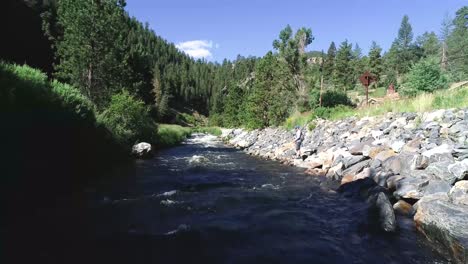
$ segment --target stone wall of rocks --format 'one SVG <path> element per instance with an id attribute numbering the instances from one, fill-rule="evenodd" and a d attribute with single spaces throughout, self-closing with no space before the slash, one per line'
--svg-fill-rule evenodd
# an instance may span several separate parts
<path id="1" fill-rule="evenodd" d="M 455 262 L 468 263 L 468 109 L 461 110 L 439 110 L 427 113 L 390 113 L 381 117 L 349 118 L 339 121 L 319 120 L 315 122 L 316 128 L 307 132 L 302 147 L 303 159 L 294 159 L 294 131 L 289 131 L 279 128 L 268 128 L 263 130 L 245 131 L 241 129 L 223 130 L 223 138 L 232 145 L 243 149 L 250 154 L 280 161 L 287 164 L 302 167 L 311 175 L 324 176 L 344 184 L 361 179 L 370 178 L 393 194 L 395 212 L 408 215 L 414 218 L 417 228 L 431 240 L 445 246 L 445 250 L 449 252 Z"/>

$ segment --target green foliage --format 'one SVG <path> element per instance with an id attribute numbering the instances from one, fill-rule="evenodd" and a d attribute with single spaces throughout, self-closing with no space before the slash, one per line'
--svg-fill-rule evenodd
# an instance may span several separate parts
<path id="1" fill-rule="evenodd" d="M 9 155 L 5 156 L 4 162 L 5 166 L 2 172 L 2 184 L 13 190 L 19 190 L 27 186 L 34 186 L 28 191 L 37 189 L 40 195 L 46 195 L 70 193 L 74 190 L 81 190 L 82 185 L 88 181 L 102 174 L 102 170 L 108 170 L 111 162 L 115 163 L 126 159 L 125 148 L 115 142 L 115 138 L 104 127 L 95 125 L 94 105 L 75 88 L 55 81 L 50 84 L 44 74 L 27 66 L 22 66 L 0 63 L 0 93 L 5 92 L 8 96 L 0 95 L 0 108 L 2 115 L 2 120 L 9 128 L 0 130 L 1 147 L 9 150 Z"/>
<path id="2" fill-rule="evenodd" d="M 468 30 L 467 21 L 466 17 L 468 16 L 468 6 L 464 6 L 456 12 L 456 16 L 452 23 L 453 25 L 453 30 L 447 38 L 447 49 L 448 57 L 447 59 L 448 69 L 452 76 L 454 76 L 454 81 L 460 81 L 465 80 L 468 76 Z"/>
<path id="3" fill-rule="evenodd" d="M 315 118 L 314 116 L 307 113 L 302 113 L 296 112 L 286 119 L 282 126 L 287 129 L 290 130 L 297 126 L 303 127 L 304 126 L 310 122 Z"/>
<path id="4" fill-rule="evenodd" d="M 98 121 L 110 129 L 117 139 L 122 143 L 130 145 L 139 141 L 154 142 L 156 138 L 155 135 L 157 131 L 156 125 L 150 116 L 149 109 L 142 101 L 135 98 L 126 91 L 121 92 L 112 96 L 110 104 L 98 117 Z"/>
<path id="5" fill-rule="evenodd" d="M 242 117 L 243 123 L 245 127 L 250 129 L 261 128 L 269 126 L 276 126 L 284 121 L 293 105 L 292 99 L 293 97 L 293 89 L 289 83 L 289 81 L 286 67 L 270 52 L 257 64 L 255 75 L 256 77 L 251 91 L 247 96 L 244 106 L 245 108 Z M 284 99 L 279 101 L 278 97 Z"/>
<path id="6" fill-rule="evenodd" d="M 59 0 L 57 11 L 58 24 L 64 35 L 56 39 L 57 56 L 59 60 L 56 69 L 56 77 L 78 87 L 95 103 L 100 106 L 104 105 L 108 100 L 113 92 L 126 84 L 123 79 L 130 70 L 127 59 L 124 53 L 125 47 L 125 34 L 128 30 L 124 20 L 124 2 L 120 0 L 102 1 L 85 0 L 81 1 L 67 0 Z"/>
<path id="7" fill-rule="evenodd" d="M 331 42 L 331 43 L 327 52 L 327 53 L 326 57 L 324 61 L 323 68 L 324 79 L 328 80 L 332 80 L 334 75 L 335 69 L 336 48 L 336 46 L 334 42 Z"/>
<path id="8" fill-rule="evenodd" d="M 406 82 L 401 90 L 404 95 L 413 96 L 421 92 L 432 92 L 438 89 L 442 89 L 447 88 L 448 84 L 447 78 L 441 70 L 437 60 L 435 59 L 423 59 L 412 67 L 412 68 L 406 77 Z"/>
<path id="9" fill-rule="evenodd" d="M 334 81 L 337 86 L 345 91 L 350 88 L 354 87 L 354 70 L 351 62 L 353 58 L 352 55 L 352 45 L 346 41 L 342 42 L 336 56 Z"/>
<path id="10" fill-rule="evenodd" d="M 83 119 L 89 120 L 95 123 L 95 108 L 94 104 L 77 89 L 67 84 L 62 83 L 55 80 L 51 82 L 52 90 L 60 99 L 64 107 L 69 109 L 69 111 L 73 111 L 78 116 Z"/>
<path id="11" fill-rule="evenodd" d="M 331 90 L 332 91 L 326 91 L 322 96 L 322 107 L 333 107 L 338 105 L 353 106 L 353 104 L 349 97 L 348 98 L 347 94 L 339 91 L 335 91 Z"/>
<path id="12" fill-rule="evenodd" d="M 369 51 L 369 62 L 368 67 L 370 71 L 377 79 L 380 83 L 383 70 L 383 62 L 381 56 L 382 49 L 377 44 L 374 40 L 371 45 L 371 47 Z"/>
<path id="13" fill-rule="evenodd" d="M 192 133 L 199 133 L 210 134 L 216 136 L 221 136 L 222 132 L 220 128 L 218 127 L 196 127 L 191 129 Z"/>
<path id="14" fill-rule="evenodd" d="M 174 125 L 162 124 L 158 127 L 157 136 L 157 144 L 162 147 L 167 147 L 174 146 L 180 143 L 188 137 L 189 137 L 192 132 L 190 128 L 177 125 Z"/>
<path id="15" fill-rule="evenodd" d="M 425 33 L 417 38 L 416 42 L 418 46 L 422 49 L 424 58 L 425 57 L 431 57 L 438 56 L 441 49 L 441 45 L 437 36 L 434 32 L 425 32 Z"/>
<path id="16" fill-rule="evenodd" d="M 434 108 L 439 109 L 460 108 L 464 108 L 468 107 L 468 87 L 466 87 L 450 92 L 442 92 L 435 95 L 434 99 L 432 104 Z"/>
<path id="17" fill-rule="evenodd" d="M 354 115 L 354 111 L 351 107 L 343 105 L 337 105 L 333 107 L 322 107 L 316 108 L 312 114 L 315 117 L 326 119 L 335 120 L 340 119 Z"/>

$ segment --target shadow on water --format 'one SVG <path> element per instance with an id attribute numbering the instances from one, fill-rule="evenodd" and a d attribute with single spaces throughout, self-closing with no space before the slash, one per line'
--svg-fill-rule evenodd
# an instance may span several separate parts
<path id="1" fill-rule="evenodd" d="M 323 187 L 321 179 L 304 175 L 299 169 L 252 157 L 214 141 L 200 141 L 161 151 L 152 160 L 136 162 L 136 170 L 121 172 L 127 176 L 97 183 L 76 200 L 72 206 L 65 204 L 52 207 L 37 206 L 35 218 L 16 227 L 19 233 L 7 233 L 12 242 L 4 248 L 14 263 L 38 262 L 43 263 L 445 263 L 446 261 L 431 250 L 422 237 L 416 232 L 410 219 L 399 219 L 399 231 L 395 234 L 384 234 L 378 231 L 369 219 L 367 204 L 358 200 L 345 198 Z"/>

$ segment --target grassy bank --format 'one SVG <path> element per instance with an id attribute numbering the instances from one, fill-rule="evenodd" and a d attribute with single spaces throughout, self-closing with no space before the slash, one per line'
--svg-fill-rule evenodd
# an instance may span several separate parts
<path id="1" fill-rule="evenodd" d="M 337 120 L 352 116 L 361 117 L 382 115 L 391 112 L 397 113 L 404 112 L 426 112 L 441 109 L 447 109 L 454 108 L 456 109 L 468 107 L 468 86 L 466 85 L 457 89 L 449 90 L 442 90 L 432 93 L 423 93 L 414 97 L 404 98 L 397 101 L 387 100 L 382 103 L 383 104 L 358 109 L 344 106 L 339 106 L 331 108 L 318 108 L 313 111 L 305 113 L 295 113 L 288 118 L 283 125 L 284 128 L 291 129 L 296 125 L 303 126 L 308 123 L 311 123 L 314 119 L 321 118 L 331 120 Z"/>
<path id="2" fill-rule="evenodd" d="M 2 149 L 2 187 L 6 188 L 2 194 L 13 192 L 18 195 L 34 195 L 40 193 L 40 197 L 54 197 L 61 194 L 68 194 L 81 188 L 88 182 L 97 178 L 114 165 L 128 159 L 128 149 L 120 143 L 106 125 L 97 121 L 97 111 L 93 103 L 72 86 L 55 81 L 49 81 L 46 75 L 40 71 L 29 67 L 0 63 L 0 116 L 6 128 L 0 130 L 0 138 Z"/>
<path id="3" fill-rule="evenodd" d="M 218 136 L 221 135 L 221 130 L 216 127 L 197 127 L 193 128 L 189 127 L 184 127 L 179 125 L 167 124 L 161 124 L 158 129 L 158 133 L 157 137 L 158 139 L 157 143 L 158 147 L 169 147 L 174 146 L 179 144 L 193 133 L 203 133 L 210 134 Z"/>

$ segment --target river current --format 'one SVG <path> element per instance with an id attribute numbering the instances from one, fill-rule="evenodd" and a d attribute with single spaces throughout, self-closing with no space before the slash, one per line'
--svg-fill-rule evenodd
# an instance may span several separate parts
<path id="1" fill-rule="evenodd" d="M 302 169 L 281 165 L 277 162 L 259 159 L 227 146 L 212 136 L 197 135 L 179 146 L 158 152 L 153 159 L 136 162 L 135 168 L 124 172 L 120 171 L 121 176 L 102 182 L 86 190 L 85 201 L 78 209 L 54 207 L 43 218 L 44 223 L 56 223 L 53 228 L 44 224 L 44 229 L 38 233 L 44 237 L 25 244 L 25 254 L 32 252 L 38 254 L 37 263 L 276 263 L 446 263 L 416 230 L 411 219 L 398 218 L 399 228 L 395 234 L 387 234 L 379 231 L 368 217 L 368 205 L 363 201 L 346 198 L 326 187 L 321 178 L 305 175 Z"/>

